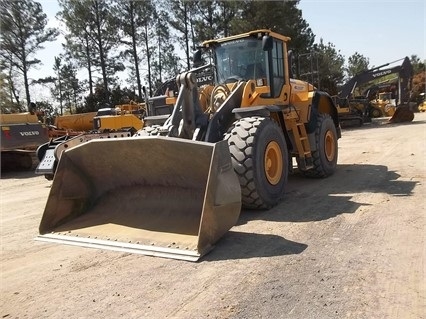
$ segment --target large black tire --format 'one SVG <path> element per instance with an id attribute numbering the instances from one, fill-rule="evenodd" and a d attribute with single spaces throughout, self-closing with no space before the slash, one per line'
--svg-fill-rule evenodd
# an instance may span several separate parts
<path id="1" fill-rule="evenodd" d="M 305 171 L 301 171 L 303 175 L 310 177 L 321 178 L 332 175 L 335 171 L 337 166 L 338 152 L 338 139 L 335 125 L 329 114 L 319 114 L 315 131 L 315 142 L 316 150 L 312 151 L 313 163 L 313 168 Z"/>
<path id="2" fill-rule="evenodd" d="M 274 206 L 282 199 L 287 182 L 288 176 L 288 152 L 286 142 L 282 130 L 275 122 L 268 118 L 255 116 L 237 120 L 225 136 L 225 138 L 228 142 L 234 169 L 240 181 L 242 196 L 242 203 L 243 207 L 253 209 L 268 209 Z"/>

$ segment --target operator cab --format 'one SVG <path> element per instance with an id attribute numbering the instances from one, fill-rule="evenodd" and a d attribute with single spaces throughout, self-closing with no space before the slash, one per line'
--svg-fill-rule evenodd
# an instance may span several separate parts
<path id="1" fill-rule="evenodd" d="M 270 36 L 264 29 L 260 31 L 246 34 L 246 36 L 237 38 L 231 37 L 224 41 L 208 41 L 202 44 L 204 49 L 211 49 L 212 58 L 215 68 L 215 79 L 217 84 L 227 84 L 242 81 L 254 80 L 257 86 L 270 86 L 270 92 L 261 94 L 266 98 L 274 98 L 279 97 L 284 86 L 287 63 L 283 63 L 286 57 L 284 51 L 284 40 Z M 198 51 L 194 56 L 194 63 L 202 56 Z"/>

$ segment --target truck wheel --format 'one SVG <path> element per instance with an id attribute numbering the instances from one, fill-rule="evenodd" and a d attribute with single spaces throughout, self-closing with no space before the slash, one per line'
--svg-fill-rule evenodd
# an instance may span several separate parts
<path id="1" fill-rule="evenodd" d="M 242 195 L 242 204 L 245 208 L 256 209 L 268 209 L 276 205 L 281 199 L 284 194 L 284 189 L 287 183 L 288 175 L 288 152 L 286 142 L 281 129 L 275 122 L 268 118 L 258 117 L 248 117 L 236 121 L 225 137 L 228 142 L 234 169 L 239 178 Z"/>
<path id="2" fill-rule="evenodd" d="M 335 171 L 337 166 L 338 150 L 337 135 L 335 126 L 333 121 L 329 114 L 319 114 L 315 134 L 316 151 L 312 151 L 313 162 L 314 168 L 305 171 L 301 171 L 303 175 L 310 177 L 326 177 L 332 175 Z"/>

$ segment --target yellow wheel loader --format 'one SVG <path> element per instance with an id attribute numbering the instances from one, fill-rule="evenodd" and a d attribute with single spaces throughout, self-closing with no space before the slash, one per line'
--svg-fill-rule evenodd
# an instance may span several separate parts
<path id="1" fill-rule="evenodd" d="M 39 228 L 41 240 L 116 250 L 195 261 L 208 252 L 221 237 L 237 222 L 242 206 L 249 209 L 268 209 L 279 203 L 285 192 L 289 172 L 293 170 L 293 158 L 301 174 L 312 177 L 327 177 L 336 171 L 338 152 L 338 139 L 341 135 L 337 110 L 330 96 L 308 83 L 290 78 L 291 55 L 287 51 L 288 38 L 265 28 L 229 37 L 204 42 L 201 51 L 194 55 L 194 64 L 200 65 L 200 58 L 207 55 L 207 64 L 177 76 L 176 80 L 179 91 L 177 97 L 168 99 L 175 103 L 172 113 L 163 124 L 146 126 L 131 138 L 100 140 L 93 140 L 63 152 L 59 162 Z M 196 74 L 204 70 L 211 70 L 214 75 L 209 82 L 198 86 Z M 148 116 L 144 123 L 151 123 Z"/>
<path id="2" fill-rule="evenodd" d="M 392 93 L 390 92 L 382 92 L 378 93 L 377 98 L 370 101 L 370 117 L 375 118 L 386 116 L 390 116 L 391 117 L 394 115 L 396 107 L 395 102 L 395 100 L 392 101 Z"/>

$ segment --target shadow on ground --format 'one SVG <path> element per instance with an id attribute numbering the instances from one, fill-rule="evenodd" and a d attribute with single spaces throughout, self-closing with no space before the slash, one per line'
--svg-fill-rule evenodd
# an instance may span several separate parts
<path id="1" fill-rule="evenodd" d="M 234 231 L 230 231 L 217 243 L 215 249 L 202 259 L 202 261 L 211 261 L 224 260 L 243 259 L 279 256 L 299 254 L 303 252 L 309 245 L 288 240 L 282 237 L 274 235 L 238 232 Z"/>
<path id="2" fill-rule="evenodd" d="M 356 164 L 351 165 L 339 165 L 338 169 L 334 175 L 324 179 L 311 179 L 302 177 L 296 174 L 289 177 L 288 186 L 285 196 L 279 205 L 267 211 L 262 211 L 242 210 L 238 224 L 244 224 L 251 220 L 255 220 L 259 219 L 263 220 L 285 222 L 304 222 L 325 220 L 336 216 L 343 213 L 353 213 L 361 206 L 368 206 L 371 204 L 357 202 L 353 199 L 356 194 L 361 193 L 382 193 L 397 197 L 402 196 L 411 196 L 413 190 L 418 182 L 399 180 L 400 175 L 393 171 L 389 171 L 387 167 L 382 165 Z"/>
<path id="3" fill-rule="evenodd" d="M 306 222 L 326 220 L 344 213 L 355 213 L 359 207 L 373 205 L 369 203 L 356 202 L 353 197 L 360 193 L 382 193 L 397 197 L 402 196 L 411 196 L 414 188 L 418 182 L 399 180 L 400 175 L 393 171 L 389 171 L 387 167 L 382 165 L 356 164 L 352 165 L 339 165 L 335 175 L 325 179 L 309 179 L 296 174 L 289 177 L 288 187 L 285 197 L 279 205 L 267 211 L 242 210 L 239 220 L 238 225 L 242 225 L 252 220 L 261 220 L 277 222 Z M 307 244 L 291 241 L 279 236 L 273 235 L 235 232 L 230 230 L 219 242 L 213 252 L 202 259 L 206 261 L 253 258 L 300 254 L 307 248 Z"/>

